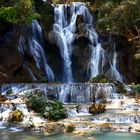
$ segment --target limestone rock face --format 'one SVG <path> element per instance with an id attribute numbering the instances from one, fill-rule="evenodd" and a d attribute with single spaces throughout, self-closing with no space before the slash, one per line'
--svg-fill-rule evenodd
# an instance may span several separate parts
<path id="1" fill-rule="evenodd" d="M 16 38 L 15 33 L 12 33 L 12 35 L 11 39 L 9 38 L 4 38 L 0 40 L 0 83 L 7 82 L 32 82 L 32 79 L 26 67 L 23 66 L 23 63 L 24 59 L 20 54 L 18 50 L 18 38 Z M 34 66 L 34 62 L 32 62 L 29 67 L 30 67 L 35 75 L 40 78 L 40 72 L 37 70 L 35 64 Z M 33 60 L 29 58 L 31 57 L 27 55 L 25 60 L 30 59 L 31 62 Z M 8 34 L 10 34 L 9 32 Z"/>
<path id="2" fill-rule="evenodd" d="M 134 72 L 138 80 L 140 80 L 140 42 L 139 40 L 139 45 L 135 46 L 133 49 L 133 64 Z"/>
<path id="3" fill-rule="evenodd" d="M 127 38 L 126 38 L 122 36 L 118 36 L 114 34 L 111 34 L 108 32 L 104 33 L 100 33 L 100 37 L 102 45 L 104 49 L 108 50 L 107 52 L 113 55 L 113 50 L 114 46 L 117 53 L 117 65 L 118 71 L 119 71 L 122 76 L 123 74 L 124 80 L 126 83 L 137 82 L 139 81 L 139 68 L 140 68 L 138 64 L 139 63 L 138 54 L 132 45 L 128 43 Z M 135 59 L 133 58 L 137 58 L 137 60 Z"/>
<path id="4" fill-rule="evenodd" d="M 16 34 L 12 33 L 7 33 L 0 41 L 0 82 L 8 82 L 12 81 L 14 74 L 14 73 L 17 69 L 21 67 L 22 63 L 21 57 L 20 56 L 18 52 L 18 50 L 15 42 L 16 42 L 15 38 L 12 37 Z"/>

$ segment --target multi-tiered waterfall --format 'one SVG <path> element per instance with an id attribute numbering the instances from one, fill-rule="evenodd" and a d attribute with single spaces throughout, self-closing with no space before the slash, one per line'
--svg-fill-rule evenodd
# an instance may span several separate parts
<path id="1" fill-rule="evenodd" d="M 58 47 L 60 52 L 60 56 L 62 60 L 62 70 L 61 75 L 62 79 L 57 80 L 62 83 L 53 83 L 49 84 L 45 83 L 13 84 L 1 84 L 0 89 L 1 97 L 7 100 L 13 102 L 2 102 L 0 106 L 0 111 L 1 113 L 0 118 L 5 121 L 9 114 L 12 110 L 13 106 L 22 111 L 25 116 L 25 121 L 27 116 L 30 122 L 30 118 L 26 115 L 30 114 L 24 102 L 20 103 L 18 99 L 23 98 L 25 94 L 32 92 L 39 91 L 46 96 L 49 100 L 57 100 L 61 101 L 66 108 L 69 116 L 76 116 L 80 114 L 84 113 L 89 115 L 89 106 L 93 103 L 98 105 L 105 104 L 109 104 L 107 109 L 111 112 L 105 114 L 105 116 L 91 118 L 90 122 L 103 121 L 114 123 L 131 123 L 140 122 L 140 118 L 135 116 L 135 114 L 127 115 L 126 109 L 133 109 L 131 111 L 140 110 L 140 106 L 133 101 L 133 104 L 129 104 L 125 102 L 124 96 L 118 93 L 119 89 L 115 87 L 115 83 L 75 83 L 72 64 L 73 64 L 72 58 L 74 46 L 73 43 L 77 37 L 77 33 L 81 28 L 77 24 L 82 21 L 82 29 L 83 35 L 88 41 L 86 46 L 89 50 L 90 54 L 87 67 L 88 75 L 89 79 L 97 76 L 98 75 L 104 75 L 112 80 L 116 80 L 123 83 L 122 77 L 118 70 L 117 61 L 117 53 L 114 46 L 112 54 L 108 54 L 107 50 L 103 48 L 99 40 L 98 34 L 96 32 L 93 25 L 93 18 L 85 4 L 80 2 L 76 2 L 69 5 L 62 4 L 62 5 L 54 5 L 54 21 L 52 35 L 53 36 L 51 42 L 55 43 L 55 47 Z M 42 36 L 42 29 L 37 20 L 33 20 L 30 29 L 28 38 L 29 48 L 30 55 L 33 57 L 36 67 L 44 72 L 44 78 L 51 82 L 57 82 L 53 73 L 51 69 L 47 63 L 46 54 L 49 52 L 45 52 L 43 45 Z M 26 51 L 25 44 L 25 39 L 22 35 L 19 40 L 19 50 L 21 55 L 25 56 Z M 33 74 L 30 68 L 24 62 L 24 66 L 32 77 L 33 81 L 37 80 Z M 118 114 L 115 111 L 111 113 L 113 107 L 121 114 Z M 68 109 L 70 105 L 72 108 Z M 17 98 L 18 102 L 15 102 Z"/>

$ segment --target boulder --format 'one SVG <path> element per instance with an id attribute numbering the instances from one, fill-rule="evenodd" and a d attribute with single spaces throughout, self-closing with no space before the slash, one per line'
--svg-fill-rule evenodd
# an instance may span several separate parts
<path id="1" fill-rule="evenodd" d="M 23 116 L 23 114 L 20 110 L 16 109 L 16 110 L 10 112 L 8 120 L 8 122 L 19 122 L 23 121 L 24 114 Z"/>

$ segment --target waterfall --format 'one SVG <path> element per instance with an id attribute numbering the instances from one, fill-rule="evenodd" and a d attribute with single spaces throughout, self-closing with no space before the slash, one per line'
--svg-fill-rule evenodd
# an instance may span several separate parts
<path id="1" fill-rule="evenodd" d="M 54 76 L 52 71 L 50 67 L 48 66 L 45 54 L 42 45 L 41 47 L 42 41 L 42 29 L 38 22 L 36 21 L 38 20 L 34 20 L 32 21 L 31 30 L 31 34 L 29 40 L 30 51 L 36 63 L 36 65 L 38 69 L 42 69 L 44 70 L 46 79 L 50 82 L 52 82 L 54 80 Z"/>
<path id="2" fill-rule="evenodd" d="M 117 54 L 114 54 L 114 63 L 112 64 L 108 54 L 107 54 L 106 50 L 102 48 L 101 43 L 97 40 L 99 40 L 98 35 L 93 26 L 93 18 L 85 4 L 81 2 L 74 2 L 69 5 L 63 5 L 65 4 L 57 5 L 55 6 L 54 11 L 55 16 L 54 17 L 55 23 L 54 21 L 53 30 L 53 38 L 55 41 L 60 50 L 61 55 L 63 62 L 63 73 L 62 77 L 64 82 L 73 82 L 73 77 L 71 65 L 72 65 L 71 57 L 73 48 L 72 44 L 76 37 L 76 35 L 77 25 L 76 27 L 77 18 L 79 15 L 83 17 L 83 21 L 82 21 L 85 27 L 86 31 L 83 35 L 91 42 L 88 44 L 91 51 L 90 59 L 89 61 L 88 68 L 90 72 L 88 77 L 92 78 L 98 75 L 104 74 L 105 75 L 110 79 L 117 80 L 121 82 L 122 82 L 122 78 L 115 65 L 116 58 L 115 55 Z"/>
<path id="3" fill-rule="evenodd" d="M 38 84 L 32 83 L 30 84 L 5 84 L 1 86 L 1 93 L 4 97 L 5 96 L 10 99 L 14 99 L 14 98 L 27 93 L 30 92 L 31 92 L 37 89 L 39 90 L 46 95 L 47 98 L 54 100 L 58 100 L 65 104 L 79 104 L 86 103 L 88 104 L 94 102 L 99 103 L 103 101 L 104 100 L 120 98 L 115 95 L 117 95 L 115 86 L 111 83 L 98 83 L 94 84 L 82 83 L 62 84 Z M 95 101 L 94 99 L 95 96 Z"/>
<path id="4" fill-rule="evenodd" d="M 58 5 L 54 8 L 55 18 L 55 22 L 53 28 L 56 38 L 57 42 L 56 42 L 59 47 L 62 59 L 63 59 L 63 79 L 61 79 L 65 82 L 72 82 L 73 80 L 71 65 L 71 53 L 72 51 L 71 44 L 74 39 L 74 34 L 73 34 L 75 31 L 75 27 L 74 23 L 76 19 L 71 19 L 71 23 L 69 25 L 68 23 L 66 18 L 67 18 L 65 13 L 65 9 L 68 7 L 65 5 Z"/>
<path id="5" fill-rule="evenodd" d="M 114 45 L 113 54 L 114 52 L 113 56 L 113 60 L 112 69 L 114 73 L 115 80 L 120 81 L 122 84 L 123 82 L 122 77 L 118 70 L 117 69 L 117 59 L 118 55 L 115 49 L 117 49 L 115 47 L 115 43 Z"/>
<path id="6" fill-rule="evenodd" d="M 92 78 L 98 75 L 99 75 L 103 74 L 108 76 L 109 79 L 111 79 L 119 81 L 122 83 L 123 83 L 122 77 L 121 76 L 118 70 L 117 69 L 116 64 L 117 64 L 116 60 L 117 62 L 117 54 L 115 50 L 114 49 L 113 64 L 111 64 L 111 60 L 110 60 L 108 55 L 105 49 L 102 48 L 101 43 L 99 43 L 98 35 L 95 30 L 91 21 L 92 21 L 92 17 L 90 13 L 89 14 L 88 9 L 86 13 L 86 14 L 90 22 L 87 22 L 86 24 L 88 37 L 91 43 L 89 46 L 90 46 L 91 50 L 91 56 L 89 64 L 90 70 L 91 71 L 90 78 Z M 107 69 L 106 71 L 106 67 L 108 67 Z M 111 75 L 109 74 L 110 72 L 111 74 Z M 110 71 L 109 73 L 107 72 Z"/>
<path id="7" fill-rule="evenodd" d="M 72 82 L 73 80 L 72 70 L 71 66 L 72 62 L 71 63 L 72 46 L 72 42 L 73 42 L 75 38 L 76 26 L 76 20 L 78 16 L 79 15 L 83 15 L 84 19 L 85 24 L 86 22 L 87 29 L 88 31 L 90 27 L 87 26 L 92 24 L 92 17 L 89 13 L 87 8 L 86 7 L 84 3 L 78 2 L 74 2 L 70 5 L 56 5 L 54 9 L 55 17 L 55 22 L 53 27 L 54 35 L 55 33 L 54 37 L 56 41 L 56 43 L 59 47 L 62 59 L 63 59 L 63 77 L 64 77 L 63 81 L 66 82 Z M 92 31 L 91 35 L 92 34 L 94 34 L 96 37 L 96 33 Z M 70 11 L 70 15 L 68 15 L 68 8 Z M 93 36 L 92 35 L 91 40 L 93 43 Z M 91 32 L 90 30 L 89 32 Z M 89 36 L 91 36 L 90 34 Z"/>

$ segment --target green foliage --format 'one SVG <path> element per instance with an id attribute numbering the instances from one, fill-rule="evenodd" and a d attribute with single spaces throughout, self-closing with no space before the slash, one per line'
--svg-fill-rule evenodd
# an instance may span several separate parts
<path id="1" fill-rule="evenodd" d="M 33 19 L 38 17 L 39 15 L 33 11 L 33 7 L 32 2 L 31 0 L 18 0 L 17 4 L 15 6 L 15 10 L 16 8 L 18 21 L 20 23 L 26 23 L 27 24 L 31 22 L 32 20 Z"/>
<path id="2" fill-rule="evenodd" d="M 27 105 L 32 109 L 36 111 L 42 115 L 46 118 L 50 120 L 54 120 L 56 121 L 58 120 L 66 117 L 66 114 L 61 102 L 57 101 L 48 100 L 42 92 L 38 91 L 34 91 L 34 92 L 28 95 L 27 97 L 28 101 L 27 99 Z"/>
<path id="3" fill-rule="evenodd" d="M 115 33 L 122 34 L 129 30 L 133 30 L 134 28 L 134 26 L 139 26 L 140 20 L 140 8 L 136 0 L 123 0 L 119 2 L 102 2 L 98 10 L 99 10 L 97 26 L 100 29 L 106 30 L 110 30 Z"/>
<path id="4" fill-rule="evenodd" d="M 103 75 L 97 75 L 97 76 L 89 80 L 89 83 L 109 83 L 110 81 Z"/>
<path id="5" fill-rule="evenodd" d="M 27 105 L 34 110 L 35 110 L 43 115 L 43 114 L 48 103 L 48 100 L 45 98 L 44 97 L 42 92 L 38 91 L 34 91 L 33 93 L 29 93 L 29 95 L 27 97 L 28 101 L 27 99 Z"/>
<path id="6" fill-rule="evenodd" d="M 61 4 L 65 3 L 65 0 L 53 0 L 53 4 Z"/>
<path id="7" fill-rule="evenodd" d="M 36 0 L 34 1 L 35 9 L 37 12 L 38 14 L 39 12 L 40 17 L 39 18 L 41 21 L 43 25 L 42 27 L 44 28 L 46 32 L 49 32 L 52 28 L 54 20 L 54 10 L 52 5 L 48 4 L 45 3 L 45 2 L 38 0 Z"/>
<path id="8" fill-rule="evenodd" d="M 56 120 L 56 121 L 66 117 L 65 111 L 62 105 L 63 104 L 58 101 L 52 101 L 52 103 L 51 101 L 45 109 L 45 117 L 49 119 L 50 120 Z"/>
<path id="9" fill-rule="evenodd" d="M 13 23 L 17 23 L 17 17 L 16 13 L 17 13 L 15 8 L 13 7 L 1 7 L 0 10 L 0 18 L 5 19 L 5 21 Z"/>
<path id="10" fill-rule="evenodd" d="M 139 94 L 140 92 L 140 84 L 136 84 L 138 85 L 133 86 L 133 90 L 134 92 Z"/>
<path id="11" fill-rule="evenodd" d="M 33 6 L 31 0 L 17 0 L 14 5 L 14 2 L 13 5 L 9 6 L 1 5 L 0 10 L 0 17 L 1 19 L 11 23 L 18 24 L 27 24 L 31 22 L 32 20 L 33 19 L 38 17 L 39 15 L 33 11 Z"/>

